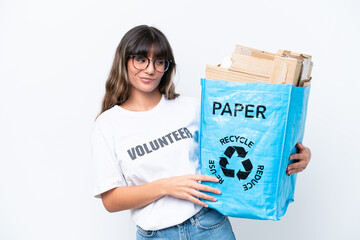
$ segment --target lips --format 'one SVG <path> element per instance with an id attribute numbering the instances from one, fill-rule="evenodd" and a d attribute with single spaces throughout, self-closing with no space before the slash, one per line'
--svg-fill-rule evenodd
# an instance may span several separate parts
<path id="1" fill-rule="evenodd" d="M 140 77 L 141 81 L 145 83 L 149 83 L 155 80 L 155 79 L 150 78 Z"/>

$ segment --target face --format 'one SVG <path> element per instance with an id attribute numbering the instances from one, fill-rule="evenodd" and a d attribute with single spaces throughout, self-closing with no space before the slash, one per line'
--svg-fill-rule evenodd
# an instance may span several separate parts
<path id="1" fill-rule="evenodd" d="M 132 86 L 132 89 L 131 94 L 159 94 L 158 86 L 164 74 L 155 70 L 153 62 L 150 62 L 147 68 L 143 70 L 136 69 L 133 64 L 133 58 L 130 58 L 127 63 L 129 80 Z M 151 60 L 155 59 L 154 58 L 152 51 L 149 51 L 149 55 L 147 57 Z"/>

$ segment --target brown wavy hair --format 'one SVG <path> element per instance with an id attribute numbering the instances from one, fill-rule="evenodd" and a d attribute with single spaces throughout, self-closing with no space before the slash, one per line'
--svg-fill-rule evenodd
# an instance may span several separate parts
<path id="1" fill-rule="evenodd" d="M 160 93 L 164 94 L 166 99 L 174 99 L 180 95 L 175 92 L 175 87 L 173 82 L 173 78 L 175 73 L 176 65 L 172 49 L 165 35 L 159 30 L 157 28 L 144 25 L 140 25 L 129 30 L 123 37 L 116 50 L 114 60 L 105 87 L 106 91 L 102 103 L 102 107 L 100 112 L 96 118 L 104 112 L 116 105 L 120 105 L 126 101 L 130 95 L 131 91 L 131 84 L 128 75 L 127 63 L 129 59 L 130 55 L 138 55 L 147 56 L 152 47 L 153 53 L 156 58 L 161 57 L 171 61 L 169 68 L 164 74 L 158 87 L 159 87 Z"/>

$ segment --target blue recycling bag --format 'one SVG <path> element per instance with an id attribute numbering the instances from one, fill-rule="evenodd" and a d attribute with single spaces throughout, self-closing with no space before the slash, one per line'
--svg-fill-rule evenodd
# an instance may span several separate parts
<path id="1" fill-rule="evenodd" d="M 209 194 L 219 199 L 215 202 L 204 200 L 209 206 L 227 216 L 256 219 L 279 220 L 285 213 L 289 203 L 294 201 L 294 194 L 296 179 L 296 174 L 290 176 L 286 175 L 286 167 L 290 163 L 289 156 L 296 153 L 296 143 L 302 142 L 303 138 L 310 87 L 297 87 L 287 84 L 275 84 L 217 81 L 202 79 L 200 145 L 201 173 L 207 175 L 214 176 L 220 179 L 219 183 L 204 182 L 202 183 L 220 189 L 222 193 L 221 195 Z"/>

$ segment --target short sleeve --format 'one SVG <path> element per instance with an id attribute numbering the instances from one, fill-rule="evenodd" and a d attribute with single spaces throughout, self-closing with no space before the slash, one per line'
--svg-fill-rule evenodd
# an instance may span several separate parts
<path id="1" fill-rule="evenodd" d="M 199 129 L 200 129 L 201 115 L 201 101 L 197 99 L 195 100 L 196 116 L 195 123 L 197 124 L 198 128 Z M 198 137 L 196 138 L 196 142 L 200 143 L 199 142 L 200 134 L 198 131 Z"/>
<path id="2" fill-rule="evenodd" d="M 196 119 L 198 124 L 200 124 L 201 116 L 201 100 L 196 99 L 195 106 L 196 104 L 196 113 L 197 119 Z"/>
<path id="3" fill-rule="evenodd" d="M 91 139 L 93 162 L 94 182 L 94 196 L 98 198 L 100 197 L 102 193 L 119 186 L 125 186 L 127 185 L 121 170 L 120 166 L 116 160 L 114 141 L 113 135 L 109 124 L 103 119 L 97 119 L 93 128 L 92 132 Z"/>

